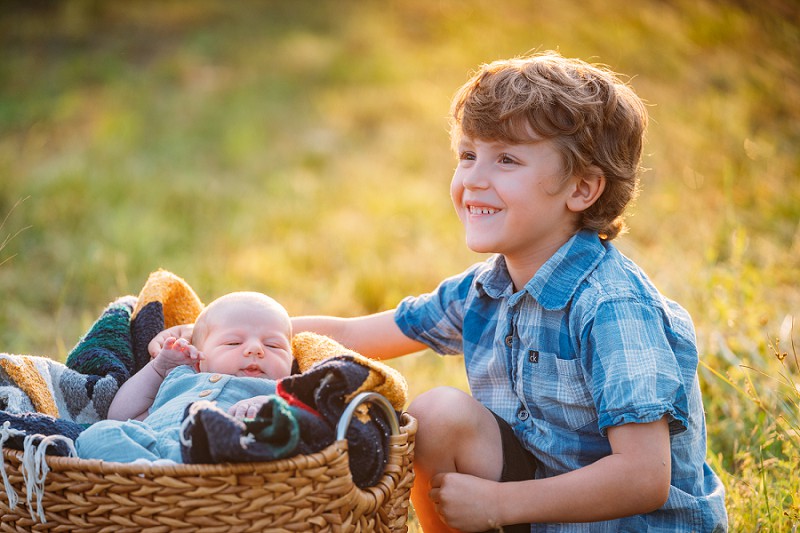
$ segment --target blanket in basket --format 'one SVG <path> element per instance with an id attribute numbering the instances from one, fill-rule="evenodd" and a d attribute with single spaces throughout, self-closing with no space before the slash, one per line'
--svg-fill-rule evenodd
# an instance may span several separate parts
<path id="1" fill-rule="evenodd" d="M 25 434 L 63 435 L 73 439 L 88 425 L 106 418 L 109 405 L 120 386 L 149 361 L 148 342 L 160 331 L 171 326 L 193 322 L 204 306 L 189 285 L 181 278 L 163 269 L 150 275 L 138 297 L 126 296 L 112 302 L 70 352 L 66 364 L 39 356 L 0 354 L 0 408 L 2 412 L 0 442 L 20 450 Z M 233 460 L 268 460 L 321 449 L 332 442 L 336 421 L 347 403 L 360 392 L 373 391 L 383 394 L 399 413 L 407 400 L 406 381 L 395 369 L 351 351 L 330 338 L 304 331 L 293 338 L 293 353 L 299 375 L 288 378 L 280 388 L 283 400 L 275 399 L 259 419 L 252 422 L 243 435 L 282 436 L 288 429 L 290 440 L 270 440 L 270 456 L 253 454 L 251 448 L 244 454 L 238 449 L 224 451 L 226 441 L 213 436 L 194 451 L 199 455 L 183 458 L 187 462 L 219 462 Z M 347 436 L 355 453 L 350 457 L 362 457 L 361 463 L 351 465 L 361 484 L 367 484 L 379 476 L 389 431 L 381 414 L 367 406 L 361 406 Z M 194 409 L 206 411 L 205 424 L 194 430 L 196 435 L 220 414 L 202 404 Z M 60 444 L 47 449 L 47 453 L 66 455 L 69 448 Z M 369 454 L 376 448 L 375 458 Z"/>
<path id="2" fill-rule="evenodd" d="M 253 419 L 240 420 L 230 416 L 207 401 L 195 402 L 187 408 L 182 431 L 182 455 L 184 463 L 205 463 L 266 461 L 319 451 L 335 441 L 337 425 L 348 404 L 357 393 L 370 391 L 382 393 L 397 411 L 403 410 L 407 395 L 406 381 L 396 370 L 382 363 L 370 360 L 345 348 L 331 339 L 304 331 L 293 338 L 293 349 L 299 368 L 310 366 L 306 371 L 278 380 L 278 394 L 270 397 Z M 373 486 L 383 474 L 387 458 L 388 440 L 391 434 L 390 423 L 380 408 L 370 405 L 361 405 L 345 436 L 348 442 L 350 468 L 355 484 L 361 488 Z"/>
<path id="3" fill-rule="evenodd" d="M 1 438 L 10 446 L 21 450 L 21 437 L 26 434 L 63 435 L 73 438 L 85 427 L 107 417 L 108 408 L 119 387 L 134 373 L 143 367 L 149 359 L 147 344 L 155 335 L 166 327 L 192 322 L 203 306 L 196 294 L 184 280 L 166 270 L 158 270 L 150 275 L 138 297 L 124 296 L 110 303 L 70 352 L 65 363 L 41 356 L 0 353 L 0 408 L 5 432 Z M 64 455 L 67 448 L 55 447 L 47 452 Z"/>

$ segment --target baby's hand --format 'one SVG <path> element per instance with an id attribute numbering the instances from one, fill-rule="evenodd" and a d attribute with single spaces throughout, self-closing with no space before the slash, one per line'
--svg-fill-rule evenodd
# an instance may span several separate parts
<path id="1" fill-rule="evenodd" d="M 162 348 L 153 360 L 153 364 L 156 371 L 164 378 L 173 368 L 182 365 L 196 365 L 201 360 L 205 359 L 205 356 L 200 352 L 184 338 L 167 337 Z"/>
<path id="2" fill-rule="evenodd" d="M 268 401 L 270 397 L 265 395 L 257 396 L 244 400 L 238 402 L 229 408 L 228 413 L 232 416 L 239 418 L 255 418 L 262 405 Z"/>
<path id="3" fill-rule="evenodd" d="M 185 324 L 183 325 L 174 326 L 158 333 L 148 344 L 148 350 L 152 358 L 155 358 L 164 347 L 167 340 L 171 338 L 174 339 L 184 339 L 190 343 L 194 324 Z"/>

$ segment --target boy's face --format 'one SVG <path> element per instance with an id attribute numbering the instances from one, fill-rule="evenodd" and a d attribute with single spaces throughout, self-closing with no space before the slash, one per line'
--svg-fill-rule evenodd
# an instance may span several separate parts
<path id="1" fill-rule="evenodd" d="M 263 305 L 249 302 L 236 302 L 215 310 L 207 325 L 208 331 L 199 349 L 204 353 L 205 357 L 199 364 L 200 371 L 242 376 L 276 379 L 289 375 L 292 363 L 291 348 L 291 326 L 289 317 L 280 307 L 270 308 Z"/>
<path id="2" fill-rule="evenodd" d="M 495 141 L 486 141 L 462 136 L 457 147 L 458 164 L 451 183 L 451 197 L 457 213 L 465 228 L 467 246 L 477 253 L 502 253 L 508 261 L 524 261 L 541 264 L 576 231 L 577 215 L 568 208 L 567 199 L 571 192 L 571 179 L 564 183 L 561 156 L 553 142 L 544 140 L 523 144 L 512 144 Z"/>

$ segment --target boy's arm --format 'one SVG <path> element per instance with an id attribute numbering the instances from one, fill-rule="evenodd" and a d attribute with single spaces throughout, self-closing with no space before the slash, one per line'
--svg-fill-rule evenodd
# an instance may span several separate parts
<path id="1" fill-rule="evenodd" d="M 344 346 L 367 357 L 375 359 L 388 359 L 427 349 L 427 346 L 406 336 L 394 321 L 395 309 L 370 315 L 350 318 L 344 318 L 325 316 L 314 316 L 292 317 L 293 332 L 312 331 L 332 338 Z"/>
<path id="2" fill-rule="evenodd" d="M 649 512 L 661 507 L 668 498 L 671 475 L 671 460 L 668 421 L 664 418 L 655 422 L 643 424 L 628 424 L 608 429 L 608 436 L 612 449 L 612 454 L 578 470 L 549 478 L 518 482 L 500 483 L 458 473 L 439 474 L 432 479 L 430 496 L 443 520 L 452 527 L 466 531 L 480 531 L 505 524 L 551 522 L 586 522 L 606 520 Z"/>

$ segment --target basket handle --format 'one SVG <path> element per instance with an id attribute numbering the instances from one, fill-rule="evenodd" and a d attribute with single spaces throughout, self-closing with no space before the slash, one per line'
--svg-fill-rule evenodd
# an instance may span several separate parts
<path id="1" fill-rule="evenodd" d="M 398 435 L 400 431 L 395 410 L 389 401 L 382 395 L 376 392 L 362 392 L 354 397 L 342 413 L 337 424 L 337 435 L 336 440 L 343 440 L 345 437 L 355 411 L 360 404 L 369 401 L 377 404 L 382 410 L 388 419 L 391 429 L 393 435 Z"/>

